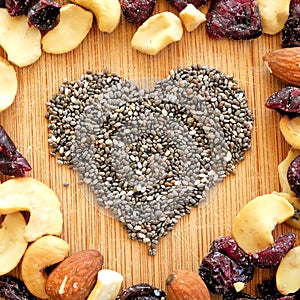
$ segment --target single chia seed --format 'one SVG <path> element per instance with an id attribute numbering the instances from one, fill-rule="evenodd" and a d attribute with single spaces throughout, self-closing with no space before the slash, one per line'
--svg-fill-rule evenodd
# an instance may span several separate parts
<path id="1" fill-rule="evenodd" d="M 226 176 L 235 172 L 235 165 L 244 159 L 244 154 L 250 147 L 253 118 L 244 92 L 233 77 L 224 75 L 220 70 L 205 66 L 195 65 L 190 67 L 171 70 L 166 79 L 158 81 L 153 88 L 140 90 L 138 86 L 109 71 L 98 73 L 87 72 L 76 82 L 65 80 L 58 91 L 47 104 L 47 114 L 49 134 L 48 140 L 52 156 L 56 155 L 58 164 L 67 165 L 80 173 L 80 182 L 88 184 L 95 196 L 99 205 L 110 210 L 113 216 L 121 222 L 128 233 L 129 238 L 148 244 L 150 255 L 155 255 L 157 245 L 160 239 L 168 234 L 183 216 L 190 213 L 190 209 L 197 206 L 206 199 L 207 192 L 211 187 L 224 180 Z"/>

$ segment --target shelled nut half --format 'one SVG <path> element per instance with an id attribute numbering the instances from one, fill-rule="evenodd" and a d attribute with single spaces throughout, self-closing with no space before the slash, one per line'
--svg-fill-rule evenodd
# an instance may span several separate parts
<path id="1" fill-rule="evenodd" d="M 280 130 L 286 141 L 289 144 L 294 148 L 300 150 L 300 118 L 299 116 L 292 118 L 287 117 L 289 116 L 284 116 L 280 119 L 279 126 Z"/>
<path id="2" fill-rule="evenodd" d="M 42 236 L 47 234 L 56 235 L 60 235 L 62 231 L 62 214 L 60 210 L 60 202 L 52 189 L 43 183 L 30 177 L 25 177 L 21 178 L 16 178 L 7 180 L 0 185 L 0 214 L 7 214 L 19 211 L 29 211 L 30 215 L 28 223 L 26 227 L 24 236 L 26 241 L 30 242 L 34 241 Z"/>
<path id="3" fill-rule="evenodd" d="M 163 12 L 155 15 L 146 20 L 138 29 L 134 35 L 131 41 L 131 46 L 135 49 L 143 53 L 150 55 L 154 55 L 156 54 L 167 46 L 172 43 L 180 40 L 183 34 L 183 29 L 181 21 L 176 15 L 170 12 Z"/>
<path id="4" fill-rule="evenodd" d="M 199 10 L 192 4 L 188 4 L 180 13 L 179 16 L 183 23 L 187 31 L 190 32 L 196 29 L 199 25 L 205 21 L 206 21 L 206 17 L 204 13 L 203 13 Z"/>

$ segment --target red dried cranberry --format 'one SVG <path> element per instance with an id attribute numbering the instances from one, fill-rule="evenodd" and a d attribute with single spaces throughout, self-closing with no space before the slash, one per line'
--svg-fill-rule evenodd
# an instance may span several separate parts
<path id="1" fill-rule="evenodd" d="M 26 171 L 30 171 L 31 167 L 27 161 L 17 150 L 15 145 L 2 126 L 0 124 L 0 173 L 11 176 L 20 177 L 24 176 Z"/>
<path id="2" fill-rule="evenodd" d="M 300 156 L 297 156 L 291 163 L 288 169 L 287 173 L 287 177 L 291 190 L 295 193 L 297 197 L 300 197 Z"/>
<path id="3" fill-rule="evenodd" d="M 288 252 L 293 247 L 296 240 L 296 235 L 293 233 L 288 233 L 284 235 L 283 235 L 276 240 L 274 244 L 261 251 L 259 251 L 251 255 L 253 265 L 256 267 L 261 268 L 270 268 L 274 267 L 279 264 L 282 259 Z"/>
<path id="4" fill-rule="evenodd" d="M 254 268 L 251 262 L 251 259 L 249 255 L 243 251 L 231 237 L 222 237 L 213 241 L 213 242 L 209 251 L 208 255 L 204 257 L 199 268 L 199 274 L 209 289 L 213 293 L 227 295 L 235 293 L 234 283 L 239 282 L 248 283 L 253 278 Z"/>
<path id="5" fill-rule="evenodd" d="M 175 7 L 176 10 L 180 12 L 189 4 L 193 4 L 194 6 L 198 8 L 199 7 L 206 4 L 209 1 L 207 0 L 167 0 L 170 4 L 171 6 Z"/>
<path id="6" fill-rule="evenodd" d="M 125 18 L 129 23 L 136 24 L 141 24 L 149 18 L 153 12 L 156 4 L 156 0 L 121 0 L 121 7 L 123 14 Z"/>
<path id="7" fill-rule="evenodd" d="M 57 3 L 53 1 L 45 0 L 41 0 L 38 2 L 33 6 L 31 8 L 28 13 L 28 22 L 30 26 L 33 26 L 37 28 L 42 31 L 48 30 L 52 29 L 55 25 L 57 18 L 59 15 L 60 10 L 61 6 Z"/>
<path id="8" fill-rule="evenodd" d="M 26 287 L 23 281 L 22 281 L 15 277 L 8 275 L 2 275 L 4 276 L 0 276 L 0 297 L 5 299 L 6 300 L 36 300 L 37 298 L 30 293 Z"/>
<path id="9" fill-rule="evenodd" d="M 154 287 L 148 284 L 138 284 L 130 287 L 123 291 L 116 299 L 117 300 L 161 300 L 166 299 L 166 294 L 165 292 Z"/>
<path id="10" fill-rule="evenodd" d="M 267 108 L 274 109 L 280 112 L 285 113 L 300 113 L 300 88 L 296 87 L 288 86 L 272 94 L 267 100 L 265 104 Z"/>
<path id="11" fill-rule="evenodd" d="M 206 26 L 209 37 L 213 39 L 218 39 L 222 37 L 226 37 L 230 39 L 238 40 L 245 39 L 251 39 L 259 37 L 262 33 L 262 26 L 261 19 L 258 8 L 257 1 L 253 0 L 213 0 L 207 14 L 207 19 Z"/>
<path id="12" fill-rule="evenodd" d="M 32 0 L 6 0 L 5 3 L 5 5 L 10 15 L 13 16 L 26 15 L 32 3 Z"/>
<path id="13" fill-rule="evenodd" d="M 282 31 L 282 46 L 283 48 L 288 47 L 299 47 L 300 45 L 300 0 L 291 0 L 290 4 L 289 15 L 288 19 Z"/>

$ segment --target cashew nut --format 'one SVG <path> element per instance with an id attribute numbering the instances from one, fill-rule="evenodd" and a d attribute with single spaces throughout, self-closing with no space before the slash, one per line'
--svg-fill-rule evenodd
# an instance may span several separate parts
<path id="1" fill-rule="evenodd" d="M 120 22 L 121 14 L 121 6 L 119 0 L 70 0 L 73 2 L 87 9 L 91 10 L 94 14 L 97 20 L 97 24 L 100 31 L 110 33 L 114 31 L 118 26 Z"/>
<path id="2" fill-rule="evenodd" d="M 300 245 L 290 250 L 287 254 L 281 261 L 278 267 L 276 274 L 276 285 L 278 290 L 281 294 L 286 295 L 296 292 L 300 287 Z"/>
<path id="3" fill-rule="evenodd" d="M 123 281 L 123 276 L 119 273 L 111 270 L 103 269 L 98 272 L 96 284 L 94 288 L 91 292 L 87 300 L 115 300 L 119 292 L 121 285 Z"/>
<path id="4" fill-rule="evenodd" d="M 187 31 L 190 32 L 194 30 L 202 23 L 206 20 L 206 16 L 192 4 L 188 4 L 180 13 L 179 16 L 183 23 Z"/>
<path id="5" fill-rule="evenodd" d="M 276 225 L 285 221 L 290 217 L 294 215 L 294 208 L 285 198 L 275 194 L 266 194 L 255 198 L 244 206 L 233 220 L 233 224 L 232 233 L 234 238 L 240 247 L 247 253 L 253 253 L 262 250 L 266 248 L 274 243 L 274 239 L 272 235 L 272 232 Z"/>
<path id="6" fill-rule="evenodd" d="M 281 190 L 283 193 L 287 193 L 292 196 L 293 196 L 297 195 L 291 190 L 287 177 L 287 172 L 289 167 L 291 163 L 296 157 L 300 155 L 300 150 L 299 150 L 292 148 L 291 148 L 288 153 L 286 157 L 278 166 L 279 181 L 280 181 Z"/>
<path id="7" fill-rule="evenodd" d="M 0 57 L 0 83 L 1 81 L 0 88 L 0 112 L 4 110 L 10 106 L 13 102 L 17 93 L 17 89 L 18 85 L 17 76 L 13 66 L 9 64 L 9 62 L 4 59 Z"/>
<path id="8" fill-rule="evenodd" d="M 170 12 L 163 12 L 155 15 L 146 20 L 138 29 L 134 35 L 131 42 L 132 47 L 137 50 L 143 53 L 150 55 L 154 55 L 156 54 L 167 46 L 172 43 L 180 40 L 183 34 L 183 29 L 181 21 L 176 15 Z"/>
<path id="9" fill-rule="evenodd" d="M 79 6 L 68 3 L 70 4 L 63 5 L 60 10 L 60 20 L 57 26 L 53 29 L 44 35 L 41 41 L 43 50 L 48 53 L 59 54 L 66 53 L 74 49 L 82 42 L 89 32 L 92 26 L 93 20 L 93 14 Z"/>
<path id="10" fill-rule="evenodd" d="M 290 119 L 288 116 L 284 116 L 280 119 L 279 126 L 280 130 L 285 139 L 287 143 L 296 149 L 300 149 L 300 117 L 298 116 Z"/>
<path id="11" fill-rule="evenodd" d="M 262 28 L 264 33 L 273 35 L 280 32 L 284 27 L 289 15 L 290 0 L 257 0 L 259 10 L 262 21 Z"/>
<path id="12" fill-rule="evenodd" d="M 44 270 L 48 267 L 60 262 L 68 255 L 70 248 L 69 244 L 65 241 L 55 236 L 44 236 L 34 242 L 30 244 L 25 253 L 21 265 L 21 270 L 22 278 L 26 286 L 31 293 L 37 297 L 43 299 L 49 298 L 45 290 L 46 283 L 48 276 Z"/>
<path id="13" fill-rule="evenodd" d="M 29 177 L 22 178 L 9 179 L 0 185 L 0 214 L 7 214 L 19 211 L 30 211 L 30 216 L 29 221 L 26 227 L 24 237 L 29 242 L 33 241 L 46 234 L 60 235 L 62 231 L 62 214 L 60 210 L 60 202 L 54 192 L 47 186 L 41 182 Z"/>
<path id="14" fill-rule="evenodd" d="M 0 8 L 0 46 L 4 49 L 7 54 L 9 61 L 20 67 L 28 66 L 38 60 L 41 55 L 41 34 L 37 28 L 28 26 L 28 20 L 26 16 L 10 16 L 6 8 Z"/>
<path id="15" fill-rule="evenodd" d="M 24 239 L 24 235 L 26 224 L 25 220 L 23 216 L 20 212 L 10 214 L 6 215 L 4 220 L 1 225 L 0 232 L 0 275 L 6 274 L 12 270 L 17 266 L 21 259 L 27 247 L 28 242 Z"/>

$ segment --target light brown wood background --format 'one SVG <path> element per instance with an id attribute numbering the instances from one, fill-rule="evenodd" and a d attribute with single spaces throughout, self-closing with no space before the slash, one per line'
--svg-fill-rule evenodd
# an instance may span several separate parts
<path id="1" fill-rule="evenodd" d="M 148 56 L 131 49 L 130 42 L 137 27 L 129 24 L 123 18 L 117 30 L 110 34 L 101 33 L 95 25 L 81 45 L 72 52 L 61 55 L 52 55 L 43 53 L 39 61 L 25 68 L 16 68 L 19 82 L 18 94 L 14 103 L 10 108 L 0 114 L 0 122 L 11 136 L 20 151 L 29 161 L 34 169 L 28 175 L 48 184 L 57 194 L 61 201 L 64 221 L 62 237 L 70 243 L 72 252 L 84 249 L 99 249 L 104 255 L 104 267 L 118 271 L 124 275 L 123 288 L 143 281 L 164 289 L 166 276 L 174 269 L 185 269 L 197 272 L 202 257 L 206 254 L 213 239 L 222 236 L 231 234 L 232 219 L 244 204 L 256 196 L 280 189 L 277 173 L 277 165 L 285 156 L 289 147 L 284 141 L 278 128 L 279 114 L 264 107 L 265 100 L 275 91 L 284 86 L 278 80 L 270 75 L 262 62 L 262 57 L 266 51 L 280 48 L 281 38 L 280 34 L 273 36 L 263 35 L 257 39 L 250 41 L 209 40 L 206 34 L 204 23 L 192 33 L 184 32 L 182 40 L 168 47 L 155 56 Z M 171 233 L 161 241 L 157 249 L 157 255 L 153 257 L 148 256 L 146 245 L 128 239 L 120 224 L 94 205 L 92 196 L 83 185 L 79 185 L 77 175 L 67 167 L 57 166 L 55 158 L 50 156 L 47 141 L 47 121 L 44 117 L 46 110 L 46 103 L 57 90 L 64 79 L 77 80 L 86 70 L 103 71 L 106 67 L 128 79 L 163 78 L 173 69 L 194 63 L 216 67 L 238 79 L 240 86 L 245 89 L 255 120 L 252 141 L 252 150 L 247 153 L 245 161 L 238 165 L 236 175 L 228 177 L 223 183 L 219 185 L 205 206 L 193 209 L 190 215 L 183 218 Z M 255 292 L 254 283 L 270 277 L 271 271 L 259 271 L 246 291 Z M 159 0 L 155 12 L 170 11 L 177 13 L 165 0 Z M 292 230 L 284 225 L 276 227 L 275 235 Z M 70 182 L 69 187 L 64 187 L 64 182 Z M 6 58 L 4 51 L 0 50 L 0 54 Z"/>

